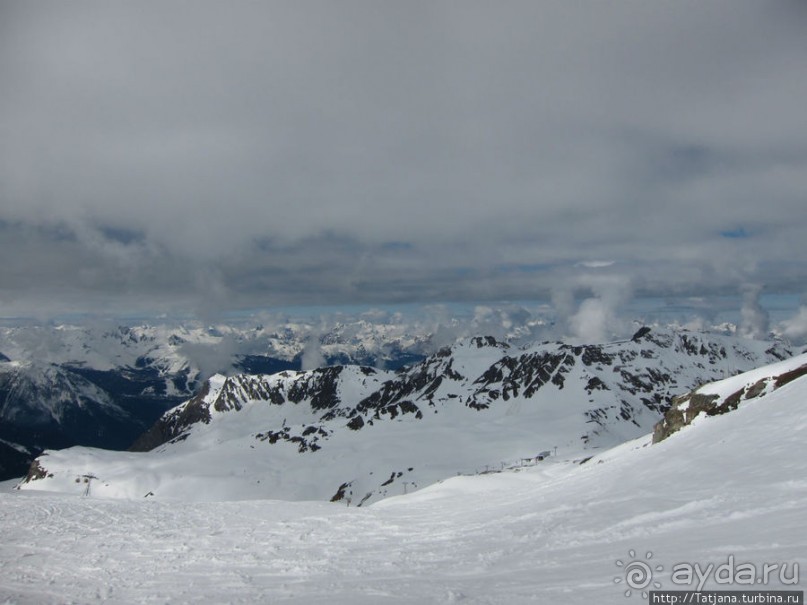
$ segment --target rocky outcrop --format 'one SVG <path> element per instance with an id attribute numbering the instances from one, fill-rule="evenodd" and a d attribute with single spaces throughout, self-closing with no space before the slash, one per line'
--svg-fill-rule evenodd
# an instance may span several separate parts
<path id="1" fill-rule="evenodd" d="M 670 408 L 654 428 L 653 443 L 658 443 L 691 423 L 697 417 L 702 414 L 709 416 L 721 415 L 733 411 L 742 403 L 749 400 L 758 398 L 779 388 L 807 374 L 807 363 L 797 368 L 778 375 L 766 377 L 751 383 L 723 398 L 718 395 L 700 393 L 696 390 L 674 399 Z"/>
<path id="2" fill-rule="evenodd" d="M 181 406 L 170 411 L 165 414 L 133 443 L 129 450 L 135 452 L 149 451 L 165 443 L 181 437 L 188 427 L 198 423 L 209 423 L 211 418 L 209 408 L 205 401 L 210 389 L 210 382 L 205 382 L 202 388 L 196 396 Z"/>
<path id="3" fill-rule="evenodd" d="M 306 406 L 324 422 L 340 417 L 350 417 L 354 408 L 342 408 L 339 390 L 346 368 L 342 366 L 332 366 L 305 372 L 284 371 L 274 375 L 252 375 L 240 374 L 226 378 L 217 377 L 221 381 L 213 391 L 209 380 L 195 397 L 165 414 L 131 446 L 130 451 L 149 451 L 165 443 L 183 440 L 193 426 L 199 423 L 210 424 L 213 415 L 241 411 L 248 402 L 265 402 L 272 405 L 301 404 Z M 300 452 L 320 449 L 316 443 L 319 438 L 327 437 L 329 432 L 318 425 L 316 429 L 301 427 L 302 434 L 291 434 L 288 427 L 265 431 L 257 435 L 258 439 L 273 444 L 279 441 L 285 441 L 297 444 Z M 355 367 L 350 370 L 363 377 L 374 377 L 379 371 L 367 367 Z"/>
<path id="4" fill-rule="evenodd" d="M 29 482 L 44 479 L 48 477 L 53 477 L 53 474 L 48 472 L 42 465 L 41 457 L 42 458 L 48 455 L 43 453 L 42 456 L 31 463 L 27 474 L 23 482 Z"/>
<path id="5" fill-rule="evenodd" d="M 671 407 L 665 414 L 662 420 L 654 426 L 653 443 L 659 442 L 691 423 L 693 419 L 702 413 L 713 415 L 719 397 L 715 395 L 705 395 L 692 392 L 675 398 Z"/>

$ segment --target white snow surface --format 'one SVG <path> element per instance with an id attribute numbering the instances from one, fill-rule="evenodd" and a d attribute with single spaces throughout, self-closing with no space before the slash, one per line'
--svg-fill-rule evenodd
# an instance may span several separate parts
<path id="1" fill-rule="evenodd" d="M 678 563 L 721 566 L 731 556 L 760 568 L 766 563 L 798 565 L 803 574 L 807 556 L 807 379 L 800 378 L 721 416 L 703 418 L 652 447 L 649 435 L 608 450 L 583 464 L 560 456 L 525 470 L 452 478 L 409 495 L 393 497 L 363 508 L 318 502 L 246 501 L 194 502 L 151 499 L 107 499 L 88 496 L 32 492 L 0 492 L 0 604 L 95 603 L 226 603 L 375 604 L 379 603 L 570 604 L 647 602 L 636 591 L 625 597 L 625 565 L 633 559 L 645 561 L 652 552 L 653 579 L 666 590 L 695 588 L 674 583 L 671 571 Z M 805 590 L 799 574 L 797 585 L 783 585 L 777 575 L 762 589 Z M 748 587 L 717 585 L 712 575 L 702 589 L 739 589 Z M 797 357 L 787 368 L 799 367 Z"/>
<path id="2" fill-rule="evenodd" d="M 709 395 L 717 395 L 722 399 L 744 388 L 763 380 L 778 376 L 792 370 L 797 369 L 807 364 L 807 352 L 777 363 L 771 364 L 718 381 L 703 386 L 696 391 L 699 393 Z"/>

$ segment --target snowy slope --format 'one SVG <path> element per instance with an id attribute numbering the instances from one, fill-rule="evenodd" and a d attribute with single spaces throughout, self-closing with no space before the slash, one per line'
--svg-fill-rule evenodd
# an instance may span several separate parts
<path id="1" fill-rule="evenodd" d="M 560 457 L 521 471 L 453 478 L 406 496 L 393 497 L 363 509 L 328 503 L 263 501 L 188 503 L 149 499 L 118 500 L 29 491 L 0 494 L 0 602 L 21 604 L 107 601 L 121 603 L 253 603 L 346 604 L 411 603 L 528 604 L 642 603 L 641 588 L 633 588 L 626 598 L 626 568 L 631 561 L 652 562 L 652 580 L 667 590 L 696 589 L 673 579 L 672 570 L 683 563 L 716 568 L 732 557 L 761 571 L 764 564 L 784 564 L 786 572 L 752 588 L 804 590 L 805 582 L 792 567 L 807 568 L 807 411 L 807 378 L 799 378 L 722 416 L 704 418 L 652 447 L 649 435 L 604 452 L 582 465 Z M 700 588 L 736 590 L 749 586 L 717 584 L 712 573 Z"/>
<path id="2" fill-rule="evenodd" d="M 93 406 L 109 414 L 124 416 L 125 412 L 121 409 L 100 389 L 92 383 L 53 364 L 30 362 L 0 362 L 0 388 L 8 394 L 0 406 L 0 418 L 4 422 L 27 421 L 35 424 L 44 423 L 61 423 L 73 411 Z M 13 404 L 21 398 L 31 403 L 25 407 Z"/>
<path id="3" fill-rule="evenodd" d="M 549 342 L 519 349 L 488 338 L 471 338 L 397 374 L 359 367 L 336 367 L 266 376 L 214 376 L 199 395 L 166 414 L 145 439 L 149 446 L 160 445 L 148 453 L 122 453 L 80 448 L 48 452 L 39 458 L 33 475 L 23 488 L 81 493 L 83 475 L 98 477 L 91 488 L 97 496 L 132 498 L 148 497 L 195 500 L 278 498 L 293 500 L 335 500 L 360 505 L 421 488 L 448 477 L 535 464 L 541 452 L 584 458 L 597 451 L 651 431 L 670 396 L 725 375 L 729 369 L 746 369 L 775 359 L 781 354 L 766 343 L 719 336 L 641 330 L 634 339 L 605 345 L 575 346 Z"/>
<path id="4" fill-rule="evenodd" d="M 770 383 L 771 390 L 778 387 L 777 383 L 784 383 L 802 375 L 807 367 L 807 354 L 801 354 L 785 360 L 702 386 L 696 392 L 707 395 L 716 395 L 723 400 L 741 390 L 757 384 Z"/>

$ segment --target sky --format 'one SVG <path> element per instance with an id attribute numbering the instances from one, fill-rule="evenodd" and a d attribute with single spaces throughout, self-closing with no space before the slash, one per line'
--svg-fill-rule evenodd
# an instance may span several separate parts
<path id="1" fill-rule="evenodd" d="M 466 1 L 69 2 L 0 1 L 0 316 L 180 311 L 201 316 L 246 308 L 306 305 L 434 303 L 439 301 L 548 300 L 559 309 L 587 298 L 595 315 L 637 297 L 737 296 L 753 324 L 759 293 L 805 296 L 807 281 L 807 3 L 733 0 L 657 2 Z"/>

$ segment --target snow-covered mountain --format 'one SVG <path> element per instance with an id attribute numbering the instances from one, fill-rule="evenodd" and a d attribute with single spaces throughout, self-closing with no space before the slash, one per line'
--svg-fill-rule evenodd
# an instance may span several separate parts
<path id="1" fill-rule="evenodd" d="M 6 425 L 21 425 L 38 427 L 44 432 L 59 426 L 68 426 L 72 423 L 80 421 L 80 416 L 96 418 L 95 428 L 90 421 L 87 426 L 74 428 L 91 432 L 100 428 L 108 420 L 114 419 L 121 422 L 132 420 L 124 410 L 110 399 L 103 390 L 78 374 L 70 372 L 54 364 L 30 362 L 6 362 L 0 376 L 0 392 L 5 393 L 0 410 L 0 419 Z"/>
<path id="2" fill-rule="evenodd" d="M 23 475 L 33 457 L 45 449 L 82 445 L 124 450 L 164 412 L 190 397 L 208 377 L 218 372 L 275 372 L 286 369 L 300 369 L 303 363 L 370 363 L 397 367 L 406 362 L 421 360 L 429 338 L 410 335 L 402 325 L 361 322 L 335 324 L 328 330 L 315 330 L 311 325 L 290 323 L 281 329 L 258 326 L 149 325 L 143 326 L 25 326 L 0 329 L 0 438 L 10 445 L 0 447 L 0 480 Z"/>
<path id="3" fill-rule="evenodd" d="M 170 335 L 146 328 L 54 326 L 22 326 L 0 329 L 0 409 L 0 438 L 16 445 L 13 451 L 0 452 L 1 477 L 15 476 L 31 463 L 18 454 L 37 455 L 42 449 L 82 444 L 123 450 L 147 427 L 166 410 L 189 396 L 198 386 L 198 371 L 177 353 L 177 347 Z"/>
<path id="4" fill-rule="evenodd" d="M 307 352 L 329 363 L 362 363 L 366 365 L 399 367 L 406 360 L 420 360 L 432 346 L 429 332 L 413 333 L 407 324 L 385 323 L 379 324 L 364 320 L 335 322 L 325 328 L 310 322 L 291 321 L 269 326 L 253 323 L 237 323 L 227 324 L 175 323 L 128 326 L 112 325 L 75 325 L 0 327 L 0 359 L 22 361 L 34 359 L 59 365 L 91 368 L 97 371 L 149 367 L 169 377 L 190 370 L 188 378 L 192 381 L 200 371 L 203 379 L 216 371 L 225 372 L 230 370 L 255 371 L 252 365 L 261 365 L 262 359 L 285 363 L 298 368 Z"/>
<path id="5" fill-rule="evenodd" d="M 806 355 L 700 388 L 722 400 L 761 381 L 780 387 L 763 389 L 757 397 L 744 399 L 729 414 L 703 415 L 656 445 L 650 434 L 598 453 L 585 462 L 561 452 L 538 465 L 471 476 L 454 477 L 426 488 L 360 508 L 320 502 L 284 502 L 275 500 L 195 502 L 102 498 L 104 476 L 72 484 L 84 496 L 27 490 L 0 493 L 0 602 L 18 603 L 110 602 L 372 604 L 384 603 L 611 604 L 647 602 L 647 590 L 804 591 L 807 547 L 807 376 L 780 381 L 807 364 Z M 28 486 L 58 487 L 59 477 L 32 482 Z M 240 411 L 216 412 L 222 417 L 244 413 Z M 111 467 L 77 466 L 76 471 Z M 85 461 L 98 460 L 86 452 Z"/>
<path id="6" fill-rule="evenodd" d="M 332 500 L 363 504 L 423 487 L 455 474 L 472 474 L 535 463 L 549 454 L 589 456 L 599 450 L 652 431 L 673 396 L 709 381 L 789 356 L 789 351 L 779 345 L 725 336 L 642 328 L 629 340 L 603 345 L 575 346 L 556 342 L 514 347 L 489 337 L 469 339 L 441 350 L 420 363 L 396 372 L 357 366 L 339 366 L 270 375 L 213 376 L 196 396 L 165 414 L 133 448 L 147 452 L 114 453 L 84 448 L 48 452 L 38 459 L 24 487 L 69 492 L 79 489 L 74 480 L 87 474 L 97 477 L 96 494 L 114 497 L 157 497 L 195 499 L 267 498 Z"/>
<path id="7" fill-rule="evenodd" d="M 8 445 L 0 454 L 0 477 L 17 476 L 30 464 L 30 460 L 45 447 L 66 447 L 79 443 L 100 447 L 123 448 L 130 444 L 137 434 L 154 415 L 155 410 L 158 414 L 163 410 L 148 408 L 143 401 L 136 412 L 131 413 L 105 390 L 79 373 L 55 364 L 33 361 L 13 362 L 0 362 L 0 438 Z"/>

